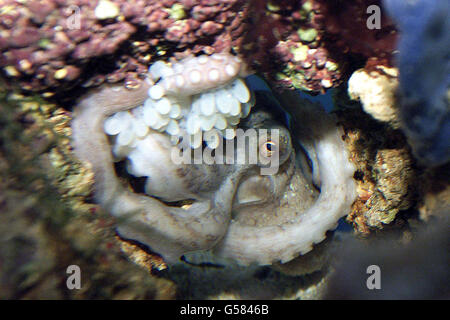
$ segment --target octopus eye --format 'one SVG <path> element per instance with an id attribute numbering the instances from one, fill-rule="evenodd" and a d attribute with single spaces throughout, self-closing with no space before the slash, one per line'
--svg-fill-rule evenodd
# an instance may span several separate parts
<path id="1" fill-rule="evenodd" d="M 269 158 L 277 151 L 277 147 L 278 147 L 276 143 L 272 141 L 267 141 L 263 143 L 261 147 L 261 151 L 262 155 L 268 158 Z"/>

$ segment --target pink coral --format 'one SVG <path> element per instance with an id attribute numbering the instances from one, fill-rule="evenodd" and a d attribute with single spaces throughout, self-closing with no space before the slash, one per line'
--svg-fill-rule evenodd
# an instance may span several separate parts
<path id="1" fill-rule="evenodd" d="M 151 62 L 173 56 L 181 58 L 192 53 L 204 52 L 208 54 L 225 51 L 229 52 L 232 47 L 239 47 L 244 28 L 240 28 L 246 16 L 247 6 L 244 0 L 202 1 L 107 0 L 119 9 L 116 17 L 105 19 L 96 17 L 95 10 L 99 2 L 82 0 L 65 1 L 59 0 L 29 1 L 25 4 L 11 0 L 0 1 L 1 8 L 0 15 L 0 66 L 7 81 L 19 84 L 22 89 L 33 91 L 61 92 L 80 85 L 85 87 L 94 86 L 104 82 L 116 82 L 124 80 L 127 86 L 132 86 L 144 77 Z"/>
<path id="2" fill-rule="evenodd" d="M 383 14 L 381 30 L 368 30 L 365 25 L 366 10 L 371 1 L 365 0 L 340 1 L 318 0 L 245 1 L 241 0 L 107 0 L 117 11 L 116 15 L 105 18 L 95 16 L 99 1 L 76 0 L 31 0 L 24 3 L 12 0 L 2 0 L 0 5 L 0 65 L 7 83 L 19 84 L 21 88 L 31 91 L 47 92 L 47 96 L 58 92 L 65 98 L 68 89 L 95 86 L 105 82 L 111 83 L 124 81 L 126 86 L 133 87 L 145 76 L 149 65 L 158 60 L 181 59 L 192 54 L 198 55 L 225 52 L 239 55 L 248 65 L 274 83 L 287 87 L 294 87 L 314 92 L 320 92 L 339 85 L 349 63 L 354 55 L 364 58 L 390 60 L 395 43 L 395 29 Z"/>

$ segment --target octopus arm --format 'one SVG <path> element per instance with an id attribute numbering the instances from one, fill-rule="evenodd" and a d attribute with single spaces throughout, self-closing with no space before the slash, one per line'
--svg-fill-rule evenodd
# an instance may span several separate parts
<path id="1" fill-rule="evenodd" d="M 95 180 L 94 188 L 96 201 L 118 219 L 118 228 L 121 236 L 142 242 L 150 246 L 153 251 L 163 253 L 163 258 L 169 262 L 176 262 L 182 254 L 191 251 L 211 248 L 221 239 L 227 230 L 231 209 L 231 201 L 222 197 L 217 197 L 207 200 L 194 202 L 190 207 L 184 208 L 168 206 L 154 198 L 128 191 L 115 174 L 110 146 L 103 129 L 105 119 L 112 114 L 132 108 L 142 104 L 147 97 L 147 92 L 151 84 L 144 81 L 139 88 L 134 90 L 129 90 L 122 86 L 104 86 L 88 94 L 80 100 L 74 111 L 74 118 L 72 122 L 74 153 L 83 161 L 88 163 L 94 172 Z M 233 196 L 233 177 L 221 184 L 219 195 L 228 195 Z"/>
<path id="2" fill-rule="evenodd" d="M 314 105 L 305 105 L 299 106 L 294 92 L 286 92 L 283 97 L 286 105 L 294 106 L 295 117 L 302 120 L 302 133 L 311 134 L 311 138 L 314 142 L 314 146 L 321 184 L 321 192 L 315 203 L 294 221 L 290 221 L 281 225 L 258 227 L 240 224 L 235 221 L 231 222 L 228 232 L 224 238 L 214 249 L 215 254 L 223 258 L 230 258 L 244 265 L 255 263 L 263 265 L 268 265 L 279 261 L 283 263 L 291 260 L 300 254 L 304 254 L 312 250 L 312 245 L 324 241 L 326 232 L 336 228 L 338 220 L 349 212 L 352 204 L 356 198 L 356 188 L 353 178 L 355 168 L 349 159 L 349 155 L 342 139 L 342 130 L 336 126 L 334 119 L 328 114 Z"/>

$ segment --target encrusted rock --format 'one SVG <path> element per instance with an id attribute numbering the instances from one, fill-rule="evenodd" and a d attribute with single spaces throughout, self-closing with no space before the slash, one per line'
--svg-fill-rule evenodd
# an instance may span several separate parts
<path id="1" fill-rule="evenodd" d="M 394 221 L 400 211 L 414 207 L 418 192 L 417 171 L 409 147 L 403 134 L 390 126 L 376 121 L 361 110 L 347 108 L 338 112 L 339 118 L 343 125 L 345 132 L 344 138 L 350 149 L 352 160 L 358 168 L 354 177 L 358 183 L 358 200 L 354 203 L 352 213 L 347 216 L 347 221 L 353 224 L 357 232 L 363 235 L 369 235 L 372 231 L 383 229 Z M 348 102 L 340 100 L 339 104 L 348 106 Z"/>
<path id="2" fill-rule="evenodd" d="M 128 262 L 120 249 L 120 242 L 116 239 L 111 218 L 103 214 L 96 205 L 86 201 L 90 196 L 93 179 L 92 171 L 73 157 L 69 141 L 71 131 L 69 125 L 70 116 L 68 112 L 37 99 L 15 94 L 4 95 L 0 87 L 0 102 L 2 109 L 0 116 L 0 176 L 0 209 L 2 213 L 0 217 L 0 258 L 2 265 L 0 276 L 0 295 L 7 299 L 94 299 L 100 297 L 106 299 L 169 299 L 175 296 L 175 286 L 169 281 L 153 277 L 148 271 Z M 82 272 L 81 290 L 68 290 L 66 283 L 68 275 L 65 270 L 72 265 L 78 266 Z"/>
<path id="3" fill-rule="evenodd" d="M 368 113 L 376 119 L 380 121 L 391 123 L 395 128 L 399 127 L 400 121 L 398 115 L 398 109 L 396 105 L 395 93 L 398 87 L 398 81 L 397 77 L 398 73 L 397 69 L 379 66 L 377 70 L 372 71 L 368 71 L 364 69 L 360 69 L 354 72 L 348 82 L 348 92 L 350 97 L 355 100 L 360 100 L 364 111 Z"/>

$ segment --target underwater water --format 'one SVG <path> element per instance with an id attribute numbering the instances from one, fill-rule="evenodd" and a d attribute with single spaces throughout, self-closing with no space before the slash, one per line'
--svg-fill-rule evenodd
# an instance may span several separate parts
<path id="1" fill-rule="evenodd" d="M 273 1 L 223 0 L 192 1 L 176 0 L 20 1 L 0 1 L 0 299 L 195 299 L 199 300 L 420 299 L 449 299 L 448 262 L 450 198 L 450 8 L 448 1 L 289 0 Z"/>

